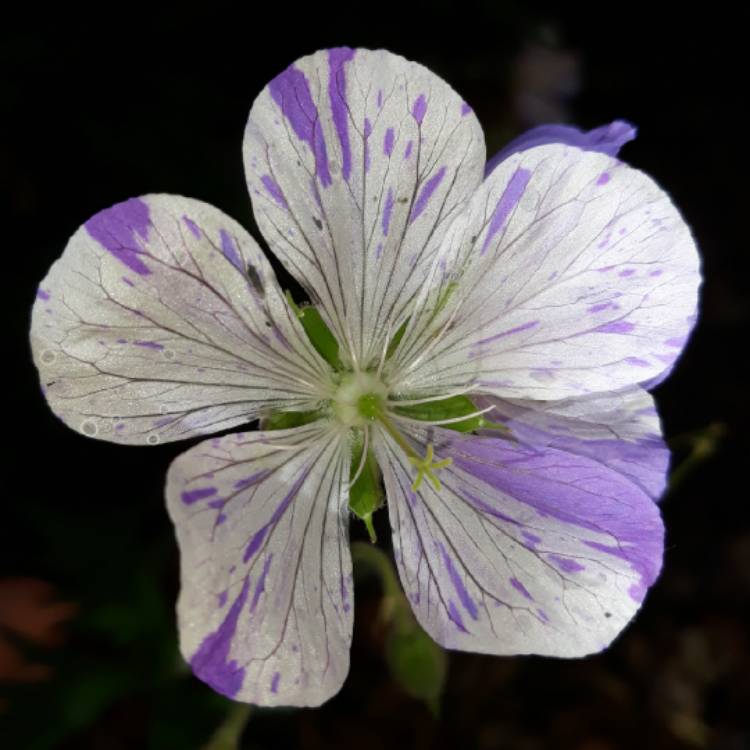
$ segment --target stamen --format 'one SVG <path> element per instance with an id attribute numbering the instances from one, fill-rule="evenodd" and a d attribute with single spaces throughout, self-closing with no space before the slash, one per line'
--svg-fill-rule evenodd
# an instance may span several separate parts
<path id="1" fill-rule="evenodd" d="M 410 406 L 445 400 L 459 396 L 465 395 L 479 388 L 479 384 L 473 384 L 468 387 L 445 394 L 429 397 L 419 399 L 407 400 L 388 399 L 388 403 L 397 407 L 400 406 Z"/>
<path id="2" fill-rule="evenodd" d="M 397 419 L 422 426 L 438 426 L 457 423 L 467 421 L 482 415 L 496 408 L 494 404 L 481 410 L 457 417 L 447 419 L 430 421 L 412 419 L 401 415 L 396 416 Z"/>
<path id="3" fill-rule="evenodd" d="M 437 343 L 441 341 L 445 333 L 453 322 L 466 297 L 464 295 L 464 299 L 458 300 L 445 324 L 441 328 L 426 345 L 419 355 L 410 361 L 407 366 L 403 368 L 399 368 L 399 375 L 402 377 L 396 377 L 391 383 L 393 387 L 403 380 L 405 375 L 415 368 L 424 358 Z"/>
<path id="4" fill-rule="evenodd" d="M 370 429 L 367 424 L 364 429 L 363 447 L 360 462 L 356 472 L 354 476 L 348 484 L 347 490 L 350 490 L 357 481 L 362 473 L 366 465 L 369 447 L 369 433 Z"/>
<path id="5" fill-rule="evenodd" d="M 392 330 L 392 323 L 393 322 L 389 321 L 379 364 L 377 369 L 376 376 L 379 380 L 381 377 L 383 368 L 385 363 L 390 342 L 391 338 Z"/>

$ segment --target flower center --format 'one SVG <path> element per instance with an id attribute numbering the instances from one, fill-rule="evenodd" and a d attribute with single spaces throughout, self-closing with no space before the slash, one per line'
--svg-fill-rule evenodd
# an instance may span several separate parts
<path id="1" fill-rule="evenodd" d="M 374 420 L 385 411 L 385 403 L 388 397 L 388 388 L 375 374 L 368 372 L 354 372 L 347 374 L 343 377 L 338 389 L 331 402 L 335 416 L 344 425 L 348 427 L 361 427 Z"/>

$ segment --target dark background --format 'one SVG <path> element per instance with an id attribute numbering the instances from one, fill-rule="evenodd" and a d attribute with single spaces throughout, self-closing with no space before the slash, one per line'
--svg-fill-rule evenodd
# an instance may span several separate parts
<path id="1" fill-rule="evenodd" d="M 747 119 L 740 115 L 747 98 L 747 13 L 704 2 L 697 11 L 627 3 L 568 8 L 507 2 L 292 6 L 275 3 L 140 10 L 136 6 L 102 5 L 96 15 L 32 7 L 0 32 L 0 170 L 3 214 L 3 363 L 10 376 L 2 408 L 6 440 L 0 536 L 0 746 L 5 750 L 158 748 L 188 750 L 201 747 L 227 714 L 229 704 L 189 675 L 177 656 L 173 607 L 177 592 L 177 551 L 161 495 L 165 470 L 187 444 L 130 449 L 79 437 L 53 417 L 39 391 L 27 341 L 29 314 L 37 285 L 77 227 L 96 211 L 131 196 L 152 192 L 179 193 L 209 201 L 255 231 L 244 183 L 240 147 L 249 107 L 262 86 L 296 58 L 325 46 L 385 47 L 427 65 L 465 96 L 485 127 L 490 155 L 509 137 L 538 122 L 567 120 L 588 128 L 623 117 L 639 125 L 639 138 L 625 148 L 622 158 L 650 174 L 671 194 L 693 230 L 704 261 L 705 281 L 699 325 L 674 374 L 655 394 L 682 474 L 662 505 L 669 535 L 664 572 L 633 624 L 607 653 L 577 661 L 453 654 L 439 720 L 394 683 L 383 660 L 383 634 L 373 625 L 380 592 L 366 582 L 359 588 L 351 673 L 340 694 L 319 710 L 258 710 L 251 717 L 242 748 L 466 748 L 612 750 L 639 748 L 742 750 L 750 745 L 750 649 L 747 614 L 750 571 L 747 475 L 749 406 L 746 354 L 750 313 L 748 261 Z"/>

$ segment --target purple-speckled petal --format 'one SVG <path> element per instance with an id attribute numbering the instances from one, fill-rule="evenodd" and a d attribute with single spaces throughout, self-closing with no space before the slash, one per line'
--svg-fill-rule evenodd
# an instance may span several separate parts
<path id="1" fill-rule="evenodd" d="M 485 170 L 485 176 L 489 175 L 499 164 L 513 154 L 538 146 L 556 143 L 578 147 L 584 150 L 598 152 L 613 156 L 617 156 L 622 146 L 636 138 L 637 128 L 626 121 L 616 120 L 609 124 L 587 131 L 568 125 L 551 124 L 535 127 L 515 138 L 488 161 Z"/>
<path id="2" fill-rule="evenodd" d="M 181 589 L 178 605 L 181 651 L 196 675 L 217 691 L 235 700 L 262 705 L 317 706 L 339 691 L 348 671 L 352 621 L 352 585 L 348 535 L 347 485 L 350 453 L 346 441 L 320 423 L 290 430 L 236 434 L 201 443 L 178 457 L 169 470 L 166 492 L 169 512 L 176 529 L 181 555 Z"/>
<path id="3" fill-rule="evenodd" d="M 653 398 L 643 389 L 635 387 L 622 391 L 557 401 L 505 400 L 489 396 L 477 396 L 475 401 L 478 408 L 495 407 L 486 417 L 492 421 L 502 423 L 512 431 L 513 439 L 536 449 L 550 447 L 590 458 L 626 476 L 655 500 L 659 499 L 666 487 L 669 464 L 669 451 L 662 437 L 660 421 Z M 486 430 L 485 436 L 498 435 L 494 430 Z"/>
<path id="4" fill-rule="evenodd" d="M 252 106 L 243 147 L 246 176 L 257 223 L 274 253 L 309 293 L 342 346 L 340 355 L 365 367 L 378 360 L 385 336 L 399 327 L 429 269 L 442 236 L 466 200 L 481 182 L 485 157 L 483 133 L 475 116 L 447 84 L 423 67 L 387 52 L 336 48 L 302 58 L 274 78 Z"/>
<path id="5" fill-rule="evenodd" d="M 646 175 L 605 154 L 557 144 L 537 147 L 511 155 L 485 180 L 450 228 L 398 349 L 389 365 L 391 383 L 403 393 L 431 395 L 437 390 L 454 391 L 473 385 L 476 390 L 503 398 L 554 400 L 619 390 L 646 382 L 669 370 L 679 355 L 695 318 L 700 277 L 699 258 L 688 227 L 665 193 Z"/>
<path id="6" fill-rule="evenodd" d="M 253 239 L 241 226 L 213 207 L 198 201 L 169 195 L 152 195 L 120 203 L 95 215 L 76 232 L 42 284 L 33 309 L 31 337 L 34 356 L 50 407 L 70 426 L 88 436 L 124 443 L 151 444 L 210 433 L 245 423 L 271 408 L 304 409 L 319 398 L 302 384 L 324 378 L 329 369 L 311 345 L 298 320 L 286 304 L 271 267 Z"/>
<path id="7" fill-rule="evenodd" d="M 606 648 L 637 612 L 646 592 L 661 570 L 664 533 L 658 507 L 641 488 L 619 473 L 591 459 L 553 448 L 535 449 L 504 439 L 466 436 L 436 428 L 428 429 L 404 426 L 418 452 L 432 442 L 437 459 L 452 458 L 452 466 L 439 470 L 440 490 L 425 481 L 413 492 L 414 469 L 403 452 L 385 432 L 377 436 L 376 449 L 384 474 L 397 563 L 404 588 L 420 624 L 436 641 L 448 648 L 492 654 L 535 654 L 576 657 Z"/>

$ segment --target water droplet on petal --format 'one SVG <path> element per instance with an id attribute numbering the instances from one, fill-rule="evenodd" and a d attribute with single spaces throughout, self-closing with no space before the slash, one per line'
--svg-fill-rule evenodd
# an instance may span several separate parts
<path id="1" fill-rule="evenodd" d="M 54 362 L 56 358 L 56 353 L 51 350 L 46 350 L 42 352 L 41 357 L 42 362 L 49 364 Z"/>
<path id="2" fill-rule="evenodd" d="M 82 423 L 81 427 L 81 431 L 86 435 L 92 437 L 96 435 L 98 431 L 98 427 L 96 423 L 91 420 L 87 420 Z"/>

